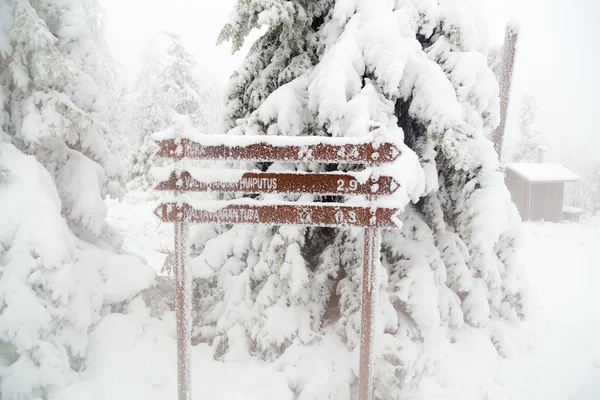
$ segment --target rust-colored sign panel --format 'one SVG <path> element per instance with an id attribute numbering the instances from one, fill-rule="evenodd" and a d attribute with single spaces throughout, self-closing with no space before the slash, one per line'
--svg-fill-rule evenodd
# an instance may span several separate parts
<path id="1" fill-rule="evenodd" d="M 284 162 L 344 163 L 351 164 L 366 164 L 379 165 L 392 162 L 397 159 L 400 154 L 399 149 L 391 143 L 385 142 L 376 147 L 371 143 L 337 145 L 337 144 L 320 143 L 301 146 L 297 145 L 281 146 L 265 143 L 256 143 L 241 145 L 204 145 L 185 139 L 180 139 L 179 143 L 172 139 L 157 142 L 160 148 L 156 156 L 178 159 L 186 158 L 206 160 L 221 160 L 265 162 L 277 161 Z"/>
<path id="2" fill-rule="evenodd" d="M 165 222 L 175 222 L 182 221 L 198 223 L 247 224 L 282 225 L 307 225 L 314 226 L 349 227 L 397 228 L 397 226 L 392 219 L 399 210 L 391 208 L 376 208 L 339 205 L 266 205 L 232 204 L 214 211 L 196 209 L 187 204 L 165 203 L 156 208 L 155 215 Z"/>
<path id="3" fill-rule="evenodd" d="M 372 399 L 373 330 L 377 293 L 377 264 L 381 254 L 380 238 L 377 228 L 398 228 L 396 216 L 400 209 L 373 206 L 369 207 L 330 203 L 313 203 L 309 204 L 260 202 L 254 203 L 221 202 L 214 203 L 206 202 L 203 209 L 196 209 L 186 203 L 162 203 L 154 212 L 162 221 L 175 223 L 176 301 L 179 400 L 191 400 L 191 363 L 190 355 L 191 337 L 189 327 L 191 303 L 191 277 L 186 266 L 187 250 L 186 241 L 188 223 L 254 224 L 271 225 L 292 225 L 365 228 L 361 315 L 360 360 L 358 394 L 360 400 Z M 354 139 L 330 138 L 288 138 L 272 137 L 256 138 L 240 137 L 233 143 L 233 137 L 216 135 L 199 139 L 203 144 L 187 139 L 171 139 L 158 142 L 159 146 L 158 156 L 179 159 L 222 160 L 260 162 L 282 162 L 341 163 L 379 165 L 392 162 L 400 156 L 400 150 L 392 143 L 359 143 Z M 172 172 L 168 180 L 158 184 L 157 190 L 246 193 L 288 193 L 334 195 L 367 195 L 370 200 L 394 193 L 398 187 L 397 181 L 387 175 L 361 182 L 350 173 L 312 174 L 277 172 L 247 172 L 243 171 L 192 175 L 189 171 Z M 208 175 L 217 176 L 220 181 L 215 181 Z M 374 126 L 369 131 L 378 129 Z"/>
<path id="4" fill-rule="evenodd" d="M 354 195 L 383 196 L 390 195 L 396 191 L 399 186 L 391 176 L 381 176 L 377 179 L 367 179 L 366 182 L 361 182 L 350 174 L 338 173 L 314 174 L 293 173 L 245 172 L 239 180 L 231 181 L 207 182 L 196 179 L 187 171 L 182 171 L 181 173 L 173 172 L 168 180 L 160 183 L 156 188 L 158 190 L 212 192 L 251 193 L 285 193 L 331 195 Z"/>

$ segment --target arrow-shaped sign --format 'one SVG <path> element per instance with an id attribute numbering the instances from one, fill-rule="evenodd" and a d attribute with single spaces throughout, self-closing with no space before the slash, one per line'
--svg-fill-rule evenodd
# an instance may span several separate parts
<path id="1" fill-rule="evenodd" d="M 393 143 L 385 142 L 376 145 L 370 142 L 362 143 L 349 143 L 339 140 L 320 143 L 309 142 L 305 145 L 279 145 L 275 143 L 269 143 L 273 138 L 265 137 L 263 142 L 253 142 L 229 145 L 225 144 L 203 144 L 187 139 L 171 139 L 157 142 L 160 148 L 156 156 L 178 159 L 186 158 L 205 160 L 219 160 L 265 162 L 301 162 L 362 164 L 379 165 L 392 162 L 398 158 L 400 151 Z M 214 142 L 215 135 L 207 135 L 206 137 Z M 220 135 L 226 137 L 230 140 L 237 136 Z"/>
<path id="2" fill-rule="evenodd" d="M 330 195 L 352 195 L 383 196 L 390 195 L 396 191 L 399 186 L 393 178 L 388 176 L 381 176 L 376 179 L 368 179 L 364 182 L 359 181 L 354 175 L 343 173 L 290 173 L 268 172 L 241 172 L 239 179 L 216 181 L 210 177 L 215 173 L 202 174 L 202 171 L 197 171 L 195 179 L 189 171 L 172 172 L 168 180 L 160 183 L 155 189 L 159 190 L 182 191 L 248 193 L 284 193 Z"/>
<path id="3" fill-rule="evenodd" d="M 400 210 L 393 208 L 377 208 L 327 204 L 320 205 L 288 204 L 267 205 L 241 204 L 232 204 L 226 201 L 221 201 L 222 208 L 207 210 L 196 209 L 185 203 L 164 203 L 155 209 L 155 215 L 165 222 L 221 223 L 232 224 L 297 225 L 340 227 L 398 228 L 394 216 Z"/>

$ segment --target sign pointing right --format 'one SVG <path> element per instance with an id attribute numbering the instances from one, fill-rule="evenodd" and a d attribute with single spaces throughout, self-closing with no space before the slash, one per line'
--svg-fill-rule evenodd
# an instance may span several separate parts
<path id="1" fill-rule="evenodd" d="M 392 143 L 386 142 L 376 145 L 372 143 L 345 143 L 341 140 L 331 140 L 333 138 L 323 138 L 322 140 L 330 139 L 331 143 L 315 143 L 306 141 L 304 137 L 294 137 L 295 140 L 308 142 L 305 145 L 290 145 L 282 146 L 275 143 L 274 138 L 268 136 L 262 137 L 260 142 L 249 141 L 253 137 L 239 137 L 228 135 L 207 135 L 199 136 L 196 140 L 207 141 L 204 143 L 183 138 L 179 140 L 169 139 L 157 142 L 160 148 L 156 155 L 160 157 L 168 157 L 176 159 L 188 158 L 202 160 L 219 160 L 269 162 L 274 161 L 287 162 L 338 163 L 380 165 L 392 162 L 400 156 L 400 150 Z M 234 139 L 240 142 L 235 144 L 227 144 Z M 308 138 L 314 140 L 315 136 Z"/>
<path id="2" fill-rule="evenodd" d="M 189 171 L 172 172 L 168 180 L 161 182 L 155 189 L 160 190 L 209 192 L 254 193 L 282 193 L 328 195 L 350 195 L 383 196 L 391 195 L 398 189 L 399 185 L 391 176 L 381 176 L 376 179 L 367 178 L 364 182 L 347 173 L 290 173 L 268 172 L 240 172 L 240 178 L 233 180 L 224 180 L 215 181 L 210 175 L 215 171 L 207 171 L 204 175 L 201 170 L 194 173 L 194 177 Z"/>

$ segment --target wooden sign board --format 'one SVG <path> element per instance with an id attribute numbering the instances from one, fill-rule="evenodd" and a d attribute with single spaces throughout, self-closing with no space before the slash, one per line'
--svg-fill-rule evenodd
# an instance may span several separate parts
<path id="1" fill-rule="evenodd" d="M 187 171 L 179 173 L 173 172 L 167 181 L 162 182 L 155 188 L 158 190 L 237 193 L 276 193 L 330 195 L 350 195 L 385 196 L 393 194 L 399 186 L 393 178 L 388 176 L 381 176 L 375 180 L 369 179 L 365 182 L 361 182 L 352 175 L 345 173 L 325 173 L 321 174 L 303 173 L 290 173 L 250 172 L 244 173 L 240 179 L 233 181 L 204 181 L 196 179 Z"/>
<path id="2" fill-rule="evenodd" d="M 188 204 L 165 203 L 156 208 L 155 215 L 165 222 L 187 222 L 204 224 L 213 223 L 229 224 L 276 225 L 304 225 L 330 227 L 361 227 L 384 228 L 396 228 L 397 224 L 393 220 L 394 215 L 400 210 L 392 208 L 383 208 L 359 207 L 339 205 L 330 205 L 326 203 L 322 205 L 265 205 L 231 204 L 215 211 L 200 210 L 192 207 Z"/>
<path id="3" fill-rule="evenodd" d="M 323 143 L 300 146 L 295 145 L 289 146 L 280 146 L 268 143 L 253 143 L 242 145 L 204 145 L 185 139 L 174 140 L 171 139 L 157 142 L 160 148 L 156 155 L 160 157 L 169 157 L 175 159 L 187 158 L 205 160 L 220 160 L 266 162 L 297 162 L 363 164 L 379 165 L 392 162 L 398 158 L 400 154 L 399 149 L 391 143 L 385 142 L 375 147 L 373 143 L 349 144 L 342 145 Z"/>
<path id="4" fill-rule="evenodd" d="M 186 264 L 186 235 L 188 223 L 256 224 L 274 225 L 295 225 L 341 227 L 364 227 L 364 248 L 361 317 L 360 354 L 358 396 L 359 400 L 372 400 L 372 387 L 374 304 L 377 288 L 376 265 L 381 254 L 379 228 L 397 228 L 395 216 L 399 210 L 395 208 L 353 206 L 333 203 L 290 204 L 243 204 L 224 201 L 222 205 L 213 209 L 196 209 L 185 203 L 163 203 L 154 212 L 162 221 L 175 223 L 175 264 L 178 346 L 178 378 L 179 400 L 191 400 L 191 374 L 190 370 L 191 286 L 188 281 L 189 270 Z M 400 156 L 400 150 L 392 143 L 359 142 L 355 139 L 303 137 L 292 138 L 270 137 L 253 138 L 236 136 L 235 144 L 227 144 L 235 137 L 224 135 L 209 135 L 199 138 L 203 143 L 182 138 L 160 141 L 157 156 L 179 159 L 219 160 L 261 162 L 366 164 L 374 166 L 392 162 Z M 187 171 L 171 174 L 168 180 L 160 183 L 156 189 L 180 192 L 192 191 L 205 192 L 211 191 L 239 193 L 299 193 L 329 195 L 364 195 L 371 199 L 394 193 L 398 186 L 392 177 L 382 176 L 362 183 L 349 173 L 318 174 L 247 172 L 232 182 L 196 179 Z"/>

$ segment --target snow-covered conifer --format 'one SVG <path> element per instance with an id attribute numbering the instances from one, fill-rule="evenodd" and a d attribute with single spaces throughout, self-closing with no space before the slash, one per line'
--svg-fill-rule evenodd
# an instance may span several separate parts
<path id="1" fill-rule="evenodd" d="M 590 198 L 589 202 L 591 211 L 597 216 L 600 216 L 600 160 L 597 160 L 591 169 L 590 176 Z"/>
<path id="2" fill-rule="evenodd" d="M 515 147 L 513 158 L 515 162 L 538 162 L 538 149 L 541 144 L 541 133 L 537 127 L 535 121 L 538 108 L 534 96 L 530 94 L 526 94 L 522 99 L 521 108 L 519 116 L 519 129 L 521 137 Z"/>
<path id="3" fill-rule="evenodd" d="M 138 92 L 134 114 L 134 126 L 137 132 L 135 150 L 132 155 L 130 178 L 134 187 L 148 188 L 152 183 L 152 178 L 149 173 L 151 167 L 158 166 L 162 161 L 155 156 L 157 149 L 151 135 L 172 125 L 179 115 L 187 117 L 192 127 L 204 133 L 216 133 L 220 107 L 220 89 L 216 79 L 198 68 L 193 56 L 185 47 L 177 34 L 165 33 L 170 39 L 170 43 L 163 55 L 156 47 L 147 45 L 142 57 L 142 68 L 134 86 Z"/>
<path id="4" fill-rule="evenodd" d="M 561 157 L 561 163 L 578 174 L 581 178 L 580 182 L 567 184 L 565 188 L 565 205 L 578 207 L 583 209 L 584 215 L 591 216 L 600 214 L 600 161 L 596 157 L 594 151 L 589 149 L 596 149 L 597 145 L 594 143 L 599 141 L 593 137 L 590 138 L 578 152 L 569 152 Z"/>
<path id="5" fill-rule="evenodd" d="M 58 390 L 73 381 L 83 367 L 89 331 L 101 316 L 102 306 L 120 303 L 151 283 L 154 274 L 137 259 L 107 251 L 120 245 L 120 237 L 106 222 L 105 195 L 121 195 L 119 162 L 111 150 L 110 112 L 107 102 L 105 75 L 111 67 L 103 63 L 110 58 L 104 55 L 95 14 L 89 13 L 98 7 L 94 0 L 51 0 L 45 1 L 9 0 L 0 3 L 0 172 L 0 330 L 0 398 L 7 400 L 48 399 Z M 133 271 L 141 279 L 130 283 L 123 278 Z"/>
<path id="6" fill-rule="evenodd" d="M 87 21 L 83 2 L 76 1 L 66 2 L 62 8 L 55 7 L 53 2 L 35 3 L 37 9 L 28 1 L 13 1 L 13 25 L 9 35 L 13 53 L 4 61 L 9 70 L 8 90 L 10 94 L 8 109 L 11 116 L 12 136 L 22 149 L 35 156 L 49 170 L 57 184 L 62 203 L 63 213 L 74 226 L 94 235 L 109 238 L 110 230 L 104 220 L 106 209 L 103 199 L 107 194 L 119 196 L 122 190 L 118 178 L 118 163 L 111 151 L 106 139 L 109 120 L 107 102 L 95 78 L 102 67 Z"/>
<path id="7" fill-rule="evenodd" d="M 129 174 L 128 178 L 130 187 L 148 188 L 153 183 L 148 173 L 150 167 L 157 164 L 158 160 L 155 156 L 157 148 L 151 139 L 150 135 L 167 127 L 169 123 L 169 113 L 162 86 L 165 63 L 165 57 L 155 40 L 147 40 L 140 55 L 140 70 L 133 84 L 131 115 L 131 126 L 134 132 L 132 140 L 133 148 L 130 157 Z"/>
<path id="8" fill-rule="evenodd" d="M 163 49 L 157 38 L 151 37 L 144 44 L 139 55 L 140 68 L 132 86 L 132 90 L 137 93 L 141 93 L 148 90 L 151 87 L 159 84 L 158 80 L 163 75 L 166 59 Z"/>
<path id="9" fill-rule="evenodd" d="M 486 335 L 485 327 L 521 319 L 524 313 L 519 271 L 516 262 L 521 236 L 518 214 L 504 185 L 502 170 L 491 143 L 485 137 L 499 122 L 498 84 L 482 50 L 478 27 L 460 1 L 430 0 L 391 2 L 383 0 L 322 0 L 305 2 L 240 0 L 220 37 L 239 49 L 249 31 L 264 25 L 267 32 L 256 41 L 243 64 L 233 73 L 228 90 L 225 125 L 231 135 L 334 136 L 363 136 L 373 124 L 404 143 L 399 170 L 395 171 L 402 187 L 396 198 L 401 209 L 402 229 L 383 232 L 376 337 L 375 398 L 391 400 L 419 392 L 420 379 L 428 372 L 426 361 L 433 343 L 449 340 L 455 331 L 468 325 Z M 216 357 L 235 360 L 250 357 L 286 361 L 291 372 L 290 384 L 302 399 L 348 399 L 355 390 L 359 341 L 362 239 L 356 231 L 291 227 L 235 227 L 205 241 L 204 251 L 193 260 L 196 275 L 211 282 L 212 307 L 207 307 L 204 323 L 214 327 Z M 265 170 L 296 169 L 308 171 L 347 170 L 348 166 L 302 164 L 298 166 L 262 163 L 253 166 Z M 325 380 L 307 365 L 316 352 L 334 365 Z M 341 365 L 327 344 L 335 343 L 353 356 L 352 366 Z M 316 197 L 316 201 L 340 200 Z M 307 371 L 297 372 L 304 362 Z M 282 196 L 295 201 L 299 196 Z"/>
<path id="10" fill-rule="evenodd" d="M 254 45 L 241 67 L 234 74 L 229 85 L 225 124 L 232 134 L 355 136 L 365 134 L 374 123 L 404 143 L 402 159 L 404 170 L 397 171 L 401 184 L 402 229 L 384 231 L 376 335 L 375 395 L 377 399 L 396 399 L 418 390 L 420 379 L 426 372 L 428 342 L 451 337 L 453 331 L 467 325 L 478 328 L 508 319 L 516 322 L 524 315 L 516 256 L 520 241 L 519 218 L 504 184 L 501 168 L 487 134 L 499 121 L 498 86 L 481 50 L 478 29 L 459 3 L 439 0 L 392 2 L 381 0 L 324 0 L 309 2 L 265 1 L 240 1 L 220 37 L 239 49 L 249 31 L 264 25 L 268 30 Z M 285 359 L 299 366 L 327 342 L 339 343 L 356 356 L 359 342 L 362 241 L 355 231 L 286 227 L 235 227 L 206 241 L 204 252 L 193 261 L 197 274 L 213 280 L 214 302 L 205 320 L 214 325 L 216 356 L 227 360 L 255 356 L 269 360 Z M 350 367 L 339 366 L 325 379 L 295 374 L 290 383 L 301 398 L 346 399 L 354 392 L 357 356 Z M 300 170 L 317 171 L 348 168 L 344 166 L 301 165 Z M 271 170 L 294 167 L 260 163 L 255 167 Z"/>
<path id="11" fill-rule="evenodd" d="M 178 35 L 167 33 L 172 40 L 166 51 L 167 61 L 162 88 L 166 95 L 169 108 L 180 116 L 187 116 L 194 128 L 204 134 L 212 134 L 216 128 L 219 115 L 220 103 L 220 90 L 217 79 L 198 65 L 192 54 L 186 49 Z"/>

